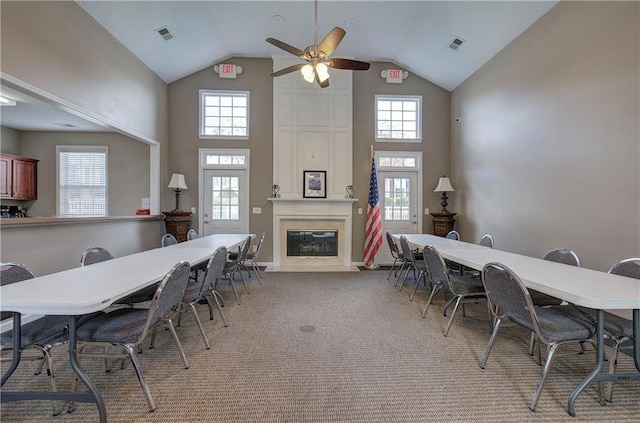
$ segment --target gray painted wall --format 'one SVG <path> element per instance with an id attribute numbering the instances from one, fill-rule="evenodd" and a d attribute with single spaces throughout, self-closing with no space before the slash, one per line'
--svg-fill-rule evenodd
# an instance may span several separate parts
<path id="1" fill-rule="evenodd" d="M 141 199 L 149 196 L 149 146 L 140 142 L 133 141 L 129 138 L 117 133 L 42 132 L 34 132 L 22 131 L 21 136 L 21 155 L 40 160 L 38 164 L 38 200 L 27 203 L 28 215 L 32 217 L 40 216 L 47 217 L 55 215 L 56 211 L 56 145 L 92 145 L 108 147 L 108 211 L 110 216 L 130 216 L 135 214 L 135 210 L 141 207 Z"/>
<path id="2" fill-rule="evenodd" d="M 640 255 L 639 89 L 640 61 L 639 2 L 561 2 L 452 93 L 452 117 L 461 117 L 461 123 L 452 122 L 452 171 L 457 190 L 454 210 L 461 214 L 460 228 L 463 240 L 476 242 L 485 231 L 494 234 L 497 248 L 538 257 L 553 248 L 564 247 L 574 249 L 582 259 L 584 267 L 606 270 L 619 259 Z"/>
<path id="3" fill-rule="evenodd" d="M 17 155 L 21 155 L 20 150 L 20 145 L 19 140 L 20 136 L 20 132 L 12 128 L 0 126 L 1 133 L 0 134 L 0 152 Z"/>

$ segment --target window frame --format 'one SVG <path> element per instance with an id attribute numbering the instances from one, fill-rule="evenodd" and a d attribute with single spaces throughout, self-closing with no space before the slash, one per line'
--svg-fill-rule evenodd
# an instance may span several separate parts
<path id="1" fill-rule="evenodd" d="M 239 140 L 248 140 L 250 135 L 250 91 L 228 90 L 199 89 L 199 124 L 198 135 L 200 139 L 216 139 Z M 205 134 L 205 101 L 208 96 L 214 96 L 225 97 L 223 96 L 240 97 L 245 98 L 246 102 L 246 127 L 245 125 L 246 135 L 213 135 Z"/>
<path id="2" fill-rule="evenodd" d="M 56 216 L 67 217 L 105 217 L 109 216 L 109 150 L 108 146 L 78 145 L 56 145 Z M 61 170 L 60 161 L 60 157 L 61 153 L 95 153 L 98 152 L 103 153 L 105 157 L 105 186 L 104 184 L 105 193 L 104 197 L 105 203 L 105 210 L 104 215 L 98 214 L 85 215 L 83 214 L 63 214 L 60 207 L 61 197 L 61 187 L 60 174 Z"/>
<path id="3" fill-rule="evenodd" d="M 374 103 L 374 126 L 375 141 L 378 142 L 405 143 L 421 143 L 423 139 L 422 136 L 422 95 L 399 95 L 377 94 L 376 93 Z M 379 122 L 378 116 L 379 116 L 379 101 L 400 101 L 404 102 L 409 101 L 414 101 L 416 104 L 416 138 L 386 138 L 378 136 L 379 132 L 378 130 Z"/>

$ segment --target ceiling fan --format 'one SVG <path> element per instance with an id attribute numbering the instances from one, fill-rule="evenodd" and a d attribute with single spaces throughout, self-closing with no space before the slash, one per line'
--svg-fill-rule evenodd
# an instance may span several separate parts
<path id="1" fill-rule="evenodd" d="M 311 83 L 316 82 L 321 88 L 325 88 L 329 86 L 329 77 L 328 68 L 351 70 L 368 70 L 371 64 L 364 62 L 355 60 L 340 58 L 329 58 L 340 43 L 346 34 L 345 30 L 339 27 L 334 27 L 318 45 L 317 41 L 318 21 L 318 9 L 317 0 L 315 0 L 314 44 L 307 47 L 304 51 L 288 44 L 273 38 L 266 38 L 267 42 L 287 52 L 304 59 L 306 63 L 296 64 L 272 73 L 271 76 L 276 77 L 300 70 L 305 80 Z"/>

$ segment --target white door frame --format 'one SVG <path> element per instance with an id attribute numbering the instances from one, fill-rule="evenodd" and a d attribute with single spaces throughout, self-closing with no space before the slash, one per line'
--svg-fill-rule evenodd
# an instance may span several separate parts
<path id="1" fill-rule="evenodd" d="M 245 209 L 241 223 L 246 230 L 245 233 L 249 233 L 249 194 L 250 182 L 249 173 L 250 149 L 229 149 L 207 148 L 200 148 L 198 151 L 199 160 L 198 179 L 199 184 L 198 197 L 198 233 L 203 234 L 204 230 L 204 176 L 205 170 L 245 170 L 245 182 L 244 191 L 242 195 Z M 245 157 L 245 163 L 241 165 L 213 164 L 208 164 L 206 159 L 208 155 L 239 155 Z"/>

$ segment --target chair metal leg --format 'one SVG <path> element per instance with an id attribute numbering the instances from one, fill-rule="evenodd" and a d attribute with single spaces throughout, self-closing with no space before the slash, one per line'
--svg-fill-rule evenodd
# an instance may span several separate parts
<path id="1" fill-rule="evenodd" d="M 485 368 L 489 355 L 491 351 L 498 331 L 501 321 L 501 319 L 496 319 L 492 333 L 489 341 L 484 353 L 480 366 L 483 370 Z"/>
<path id="2" fill-rule="evenodd" d="M 612 355 L 610 361 L 609 374 L 613 374 L 616 372 L 618 357 L 619 359 L 619 349 L 621 344 L 630 339 L 626 337 L 621 337 L 616 339 L 614 346 Z M 606 387 L 605 394 L 605 398 L 607 402 L 612 402 L 612 390 L 613 382 L 608 382 Z"/>
<path id="3" fill-rule="evenodd" d="M 194 303 L 189 303 L 188 305 L 190 308 L 198 326 L 202 337 L 205 344 L 206 349 L 210 349 L 210 345 L 198 314 L 196 309 Z"/>
<path id="4" fill-rule="evenodd" d="M 447 309 L 456 301 L 457 297 L 456 295 L 449 300 L 447 301 L 443 307 L 443 316 L 445 316 L 446 318 L 447 313 Z"/>
<path id="5" fill-rule="evenodd" d="M 530 405 L 530 410 L 535 411 L 536 406 L 538 401 L 547 375 L 550 369 L 557 349 L 560 344 L 551 344 L 549 347 L 546 361 L 544 366 Z"/>
<path id="6" fill-rule="evenodd" d="M 209 312 L 209 320 L 213 320 L 213 310 L 211 301 L 208 296 L 204 296 L 205 300 L 207 303 L 208 308 Z M 215 298 L 215 295 L 214 296 Z"/>
<path id="7" fill-rule="evenodd" d="M 244 286 L 246 291 L 247 291 L 247 294 L 250 294 L 248 287 L 246 283 L 245 279 L 242 274 L 242 273 L 241 269 L 238 273 L 240 274 L 241 280 Z"/>
<path id="8" fill-rule="evenodd" d="M 189 365 L 185 354 L 180 341 L 175 330 L 173 323 L 171 319 L 165 319 L 166 322 L 172 334 L 178 348 L 185 369 L 189 369 Z"/>
<path id="9" fill-rule="evenodd" d="M 230 274 L 227 274 L 226 276 L 228 280 L 234 294 L 236 298 L 238 306 L 239 305 L 242 304 L 241 303 L 237 292 L 234 285 L 233 286 L 232 278 Z"/>
<path id="10" fill-rule="evenodd" d="M 421 279 L 424 281 L 425 289 L 427 285 L 426 282 L 426 277 L 424 271 L 420 271 L 418 278 L 416 281 L 416 284 L 412 293 L 410 297 L 410 302 L 412 302 L 415 294 L 419 285 Z"/>
<path id="11" fill-rule="evenodd" d="M 396 262 L 394 259 L 394 262 L 393 262 L 389 273 L 387 277 L 387 279 L 388 281 L 391 276 L 391 275 L 393 272 L 396 266 Z"/>
<path id="12" fill-rule="evenodd" d="M 399 271 L 397 268 L 396 272 L 398 272 L 396 276 L 396 281 L 394 285 L 394 287 L 397 287 L 399 281 L 402 275 L 404 268 L 407 263 L 406 261 L 403 261 L 399 268 Z"/>
<path id="13" fill-rule="evenodd" d="M 460 296 L 456 296 L 457 300 L 455 304 L 454 308 L 451 314 L 449 321 L 445 330 L 443 334 L 445 337 L 448 336 L 449 331 L 454 319 L 457 310 L 462 299 L 462 297 Z"/>
<path id="14" fill-rule="evenodd" d="M 422 318 L 425 318 L 427 311 L 431 303 L 433 298 L 435 295 L 440 289 L 442 285 L 438 284 L 433 287 L 433 288 L 429 298 L 422 314 Z"/>
<path id="15" fill-rule="evenodd" d="M 228 324 L 224 314 L 222 310 L 222 306 L 220 301 L 218 297 L 219 297 L 219 293 L 214 289 L 212 289 L 212 291 L 213 297 L 215 301 L 219 312 L 223 321 L 224 327 L 228 327 Z"/>
<path id="16" fill-rule="evenodd" d="M 122 345 L 123 348 L 129 356 L 136 373 L 137 377 L 142 388 L 149 406 L 150 411 L 154 411 L 156 408 L 156 406 L 149 388 L 143 373 L 136 356 L 136 346 L 129 344 L 125 345 Z"/>

